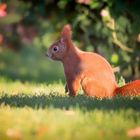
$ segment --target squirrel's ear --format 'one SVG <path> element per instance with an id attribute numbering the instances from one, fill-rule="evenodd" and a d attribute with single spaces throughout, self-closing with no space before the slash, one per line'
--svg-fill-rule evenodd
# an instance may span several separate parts
<path id="1" fill-rule="evenodd" d="M 65 38 L 61 37 L 60 40 L 63 45 L 65 42 Z"/>
<path id="2" fill-rule="evenodd" d="M 71 25 L 69 24 L 68 24 L 64 25 L 64 26 L 61 33 L 61 37 L 62 37 L 66 39 L 71 39 L 72 32 L 71 27 Z"/>

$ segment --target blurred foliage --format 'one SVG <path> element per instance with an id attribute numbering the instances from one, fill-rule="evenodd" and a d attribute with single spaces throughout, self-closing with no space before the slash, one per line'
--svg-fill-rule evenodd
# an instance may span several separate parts
<path id="1" fill-rule="evenodd" d="M 140 1 L 138 0 L 96 0 L 39 0 L 29 0 L 31 1 L 23 0 L 14 0 L 10 1 L 6 0 L 1 1 L 8 6 L 6 9 L 7 15 L 0 17 L 0 57 L 4 57 L 0 59 L 0 73 L 4 75 L 12 76 L 14 80 L 14 78 L 19 78 L 23 77 L 24 80 L 32 78 L 37 80 L 40 77 L 32 76 L 36 73 L 41 73 L 43 77 L 41 81 L 48 79 L 49 80 L 51 76 L 49 75 L 54 75 L 54 80 L 61 78 L 62 73 L 55 73 L 55 66 L 59 68 L 57 65 L 47 61 L 42 57 L 38 57 L 37 52 L 41 54 L 44 49 L 45 49 L 59 37 L 59 34 L 64 24 L 69 23 L 72 25 L 74 33 L 73 35 L 73 39 L 78 46 L 82 49 L 88 51 L 93 51 L 99 53 L 105 57 L 114 67 L 119 66 L 121 70 L 121 74 L 126 78 L 132 79 L 140 77 L 140 17 L 139 19 L 140 7 L 139 9 Z M 7 52 L 5 48 L 13 49 L 15 53 L 11 53 Z M 31 63 L 28 55 L 34 56 Z M 15 67 L 16 72 L 12 72 Z M 17 59 L 16 57 L 17 53 L 19 55 Z M 26 50 L 25 54 L 22 50 Z M 61 66 L 59 71 L 62 71 Z M 50 77 L 47 77 L 47 72 Z M 43 66 L 43 73 L 41 70 Z M 26 76 L 23 74 L 28 73 Z M 35 67 L 31 65 L 37 65 Z M 21 70 L 22 68 L 27 70 Z M 52 69 L 49 72 L 48 69 Z M 13 57 L 15 59 L 13 62 Z M 44 74 L 46 70 L 46 75 Z M 5 65 L 5 68 L 2 66 Z"/>
<path id="2" fill-rule="evenodd" d="M 24 82 L 25 81 L 41 82 L 45 82 L 44 81 L 48 82 L 58 80 L 60 79 L 63 80 L 62 74 L 63 70 L 62 71 L 62 66 L 60 66 L 60 63 L 56 63 L 55 61 L 52 68 L 52 63 L 53 62 L 49 61 L 46 62 L 47 59 L 46 59 L 44 54 L 38 51 L 39 50 L 31 47 L 25 47 L 20 50 L 20 53 L 16 53 L 6 50 L 0 56 L 0 72 L 1 76 L 3 76 L 7 77 L 7 80 L 14 80 L 19 79 L 19 80 Z M 57 73 L 56 71 L 57 68 Z"/>

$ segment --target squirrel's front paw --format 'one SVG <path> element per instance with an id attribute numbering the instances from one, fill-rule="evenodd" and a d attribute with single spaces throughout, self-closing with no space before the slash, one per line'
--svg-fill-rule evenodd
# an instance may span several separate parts
<path id="1" fill-rule="evenodd" d="M 69 93 L 67 94 L 71 97 L 75 97 L 76 95 L 77 94 Z"/>
<path id="2" fill-rule="evenodd" d="M 65 93 L 69 92 L 68 91 L 68 88 L 66 83 L 65 88 Z"/>

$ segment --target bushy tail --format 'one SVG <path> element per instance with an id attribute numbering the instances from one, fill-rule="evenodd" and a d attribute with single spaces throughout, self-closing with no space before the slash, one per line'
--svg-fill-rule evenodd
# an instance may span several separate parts
<path id="1" fill-rule="evenodd" d="M 140 95 L 140 80 L 136 80 L 134 81 L 133 81 L 121 87 L 118 87 L 115 91 L 116 94 L 119 94 L 123 96 L 133 96 Z"/>

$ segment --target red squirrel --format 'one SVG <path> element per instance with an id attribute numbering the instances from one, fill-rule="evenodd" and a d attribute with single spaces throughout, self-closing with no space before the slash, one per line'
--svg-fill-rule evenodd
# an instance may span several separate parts
<path id="1" fill-rule="evenodd" d="M 118 87 L 113 70 L 113 69 L 106 59 L 100 55 L 96 53 L 90 52 L 85 52 L 81 50 L 75 46 L 72 40 L 72 34 L 71 27 L 69 24 L 65 24 L 63 28 L 61 34 L 60 39 L 53 43 L 48 49 L 46 55 L 50 58 L 54 60 L 58 60 L 62 62 L 63 64 L 65 74 L 66 82 L 66 91 L 68 91 L 70 96 L 76 96 L 79 89 L 80 89 L 81 86 L 83 90 L 85 94 L 85 95 L 92 96 L 100 98 L 109 98 L 114 96 L 117 94 L 119 94 L 123 96 L 130 95 L 134 96 L 135 95 L 140 95 L 140 80 L 136 80 L 129 83 L 124 86 L 120 87 Z"/>

